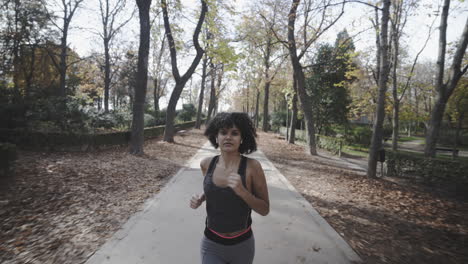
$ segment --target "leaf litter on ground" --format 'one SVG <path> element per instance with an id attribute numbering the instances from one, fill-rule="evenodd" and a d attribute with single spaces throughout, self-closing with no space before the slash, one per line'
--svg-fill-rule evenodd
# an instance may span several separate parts
<path id="1" fill-rule="evenodd" d="M 140 210 L 145 201 L 157 194 L 164 185 L 206 141 L 200 130 L 188 130 L 175 137 L 175 144 L 163 142 L 160 138 L 145 141 L 145 155 L 141 156 L 130 155 L 126 146 L 110 147 L 106 149 L 83 153 L 20 151 L 14 175 L 0 181 L 0 263 L 83 263 L 116 231 L 123 225 L 130 216 Z"/>
<path id="2" fill-rule="evenodd" d="M 351 246 L 361 257 L 365 263 L 375 264 L 384 263 L 409 263 L 422 264 L 433 263 L 454 264 L 468 263 L 468 203 L 466 199 L 450 195 L 445 191 L 414 182 L 402 182 L 394 178 L 387 178 L 370 179 L 362 172 L 339 165 L 327 154 L 316 156 L 308 155 L 304 146 L 289 144 L 275 134 L 259 132 L 259 147 L 280 171 L 319 213 Z"/>

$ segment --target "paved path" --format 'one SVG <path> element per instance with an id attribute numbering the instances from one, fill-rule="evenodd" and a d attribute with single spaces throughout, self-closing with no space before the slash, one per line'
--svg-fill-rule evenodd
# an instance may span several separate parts
<path id="1" fill-rule="evenodd" d="M 143 210 L 131 217 L 127 223 L 88 260 L 88 264 L 108 263 L 117 264 L 173 264 L 200 263 L 199 250 L 200 241 L 203 234 L 205 214 L 205 206 L 201 207 L 197 210 L 190 209 L 188 205 L 191 195 L 202 191 L 202 176 L 199 166 L 200 160 L 205 157 L 215 155 L 219 153 L 206 143 L 182 170 L 177 173 L 160 193 L 146 203 Z M 253 226 L 256 242 L 256 249 L 255 264 L 266 264 L 321 263 L 340 264 L 360 262 L 360 258 L 351 248 L 321 216 L 311 206 L 261 152 L 256 152 L 250 156 L 260 161 L 266 174 L 270 196 L 270 214 L 264 217 L 253 212 Z"/>

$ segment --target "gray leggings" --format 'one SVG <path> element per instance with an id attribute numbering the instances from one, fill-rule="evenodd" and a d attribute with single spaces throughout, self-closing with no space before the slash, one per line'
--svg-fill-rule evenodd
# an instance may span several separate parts
<path id="1" fill-rule="evenodd" d="M 238 244 L 234 245 L 223 245 L 212 241 L 208 239 L 204 236 L 201 243 L 201 263 L 204 264 L 252 264 L 253 262 L 255 251 L 255 241 L 252 233 L 252 237 Z"/>

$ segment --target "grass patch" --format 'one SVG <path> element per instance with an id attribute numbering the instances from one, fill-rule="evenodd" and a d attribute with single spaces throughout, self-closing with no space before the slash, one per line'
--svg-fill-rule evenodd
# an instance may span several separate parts
<path id="1" fill-rule="evenodd" d="M 368 148 L 358 145 L 345 145 L 342 150 L 342 152 L 348 154 L 363 157 L 367 157 L 368 155 Z"/>
<path id="2" fill-rule="evenodd" d="M 425 142 L 425 138 L 424 137 L 420 137 L 412 136 L 410 137 L 400 137 L 398 141 L 401 142 L 405 142 L 418 140 L 422 140 L 422 144 L 423 143 Z"/>
<path id="3" fill-rule="evenodd" d="M 452 157 L 451 152 L 446 152 L 447 154 L 448 155 L 442 154 L 441 155 L 439 151 L 436 156 L 437 159 L 446 160 L 454 160 Z M 399 150 L 397 151 L 403 153 L 420 157 L 424 157 L 424 153 L 418 152 Z M 456 157 L 455 160 L 468 162 L 468 157 Z"/>

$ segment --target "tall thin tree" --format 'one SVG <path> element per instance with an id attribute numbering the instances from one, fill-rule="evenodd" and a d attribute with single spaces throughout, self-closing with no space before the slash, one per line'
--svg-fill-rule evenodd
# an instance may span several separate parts
<path id="1" fill-rule="evenodd" d="M 139 12 L 140 35 L 137 68 L 135 91 L 135 97 L 133 105 L 133 115 L 131 132 L 130 153 L 137 155 L 142 155 L 144 152 L 143 148 L 144 138 L 144 107 L 147 88 L 148 72 L 148 63 L 150 44 L 150 17 L 149 13 L 151 4 L 151 0 L 136 0 Z"/>
<path id="2" fill-rule="evenodd" d="M 448 78 L 444 79 L 445 64 L 447 21 L 449 13 L 450 0 L 444 0 L 444 3 L 441 16 L 439 42 L 439 48 L 437 64 L 436 83 L 435 89 L 437 93 L 433 109 L 432 110 L 427 132 L 426 136 L 425 155 L 430 157 L 434 157 L 436 153 L 436 146 L 438 139 L 442 121 L 446 106 L 448 100 L 457 86 L 457 84 L 460 79 L 468 70 L 468 65 L 465 65 L 463 69 L 461 68 L 463 59 L 465 55 L 468 42 L 468 17 L 467 19 L 460 39 L 457 46 L 449 72 Z"/>
<path id="3" fill-rule="evenodd" d="M 305 118 L 307 131 L 307 140 L 309 148 L 309 153 L 312 155 L 317 155 L 317 152 L 315 140 L 315 128 L 310 96 L 305 89 L 305 81 L 304 68 L 301 63 L 301 59 L 306 53 L 310 46 L 318 40 L 320 36 L 338 21 L 344 13 L 345 2 L 339 3 L 341 6 L 341 12 L 335 17 L 328 20 L 327 12 L 331 6 L 335 6 L 329 1 L 323 1 L 322 13 L 322 17 L 318 27 L 312 36 L 307 36 L 307 28 L 304 28 L 302 36 L 304 40 L 302 50 L 298 50 L 296 39 L 296 34 L 295 30 L 298 7 L 300 3 L 300 0 L 293 0 L 288 17 L 288 39 L 287 46 L 289 51 L 293 69 L 296 78 L 298 95 Z M 304 24 L 309 27 L 308 17 L 305 17 Z M 306 8 L 306 15 L 310 12 L 311 8 Z"/>
<path id="4" fill-rule="evenodd" d="M 190 66 L 184 75 L 180 75 L 177 63 L 177 53 L 174 38 L 172 33 L 168 13 L 166 0 L 161 0 L 161 6 L 163 13 L 165 32 L 168 40 L 171 58 L 172 72 L 175 82 L 176 83 L 170 98 L 166 114 L 166 123 L 164 135 L 164 141 L 170 142 L 174 142 L 175 128 L 174 124 L 176 111 L 176 106 L 185 85 L 192 75 L 201 60 L 204 52 L 199 43 L 199 36 L 205 17 L 208 7 L 205 0 L 201 0 L 201 13 L 193 35 L 193 41 L 196 51 L 196 55 Z"/>
<path id="5" fill-rule="evenodd" d="M 391 0 L 385 0 L 383 3 L 380 33 L 379 45 L 376 49 L 380 50 L 376 53 L 380 55 L 378 65 L 380 66 L 378 80 L 378 96 L 376 109 L 376 113 L 371 141 L 371 145 L 369 150 L 369 154 L 367 176 L 372 178 L 376 178 L 376 171 L 379 151 L 382 147 L 383 129 L 383 123 L 385 116 L 385 97 L 387 89 L 387 83 L 390 70 L 388 48 L 389 45 L 388 40 L 388 28 Z"/>
<path id="6" fill-rule="evenodd" d="M 104 109 L 107 113 L 109 109 L 109 93 L 111 85 L 112 75 L 112 68 L 111 70 L 112 65 L 110 53 L 112 42 L 117 33 L 128 23 L 133 16 L 133 12 L 126 20 L 119 22 L 119 16 L 125 9 L 127 3 L 126 0 L 117 0 L 113 1 L 114 5 L 108 0 L 99 0 L 99 7 L 100 15 L 102 26 L 102 32 L 98 33 L 103 42 L 104 52 Z"/>
<path id="7" fill-rule="evenodd" d="M 58 62 L 55 61 L 55 55 L 50 56 L 58 70 L 60 75 L 60 78 L 58 94 L 61 97 L 66 98 L 66 81 L 67 71 L 69 64 L 67 63 L 68 51 L 68 38 L 71 21 L 80 5 L 84 0 L 62 0 L 59 4 L 55 4 L 61 6 L 61 10 L 59 11 L 63 13 L 60 18 L 62 21 L 62 25 L 52 20 L 51 21 L 56 27 L 59 31 L 61 35 L 60 52 L 60 61 Z M 49 12 L 50 17 L 54 16 Z M 45 0 L 42 0 L 45 5 Z"/>

